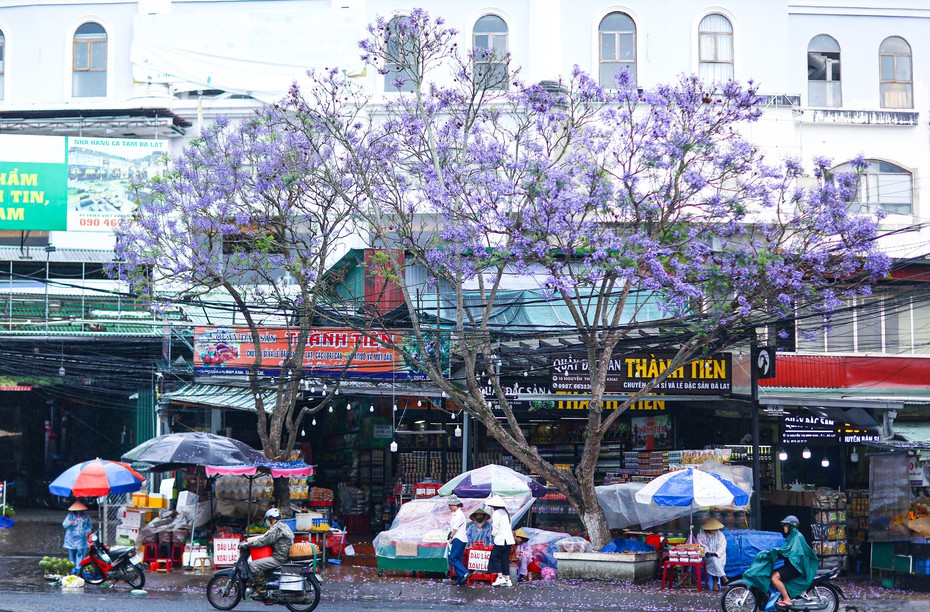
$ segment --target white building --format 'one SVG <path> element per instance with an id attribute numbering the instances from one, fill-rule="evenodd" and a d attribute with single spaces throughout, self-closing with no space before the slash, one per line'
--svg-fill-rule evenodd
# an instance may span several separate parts
<path id="1" fill-rule="evenodd" d="M 24 160 L 17 140 L 4 137 L 28 134 L 161 140 L 176 154 L 201 125 L 219 115 L 242 117 L 262 103 L 277 99 L 310 68 L 341 67 L 347 79 L 363 80 L 378 98 L 392 95 L 391 78 L 364 67 L 357 44 L 376 17 L 402 15 L 418 4 L 460 32 L 460 47 L 487 46 L 509 51 L 525 82 L 559 79 L 577 65 L 607 82 L 620 67 L 632 70 L 642 88 L 673 80 L 681 73 L 696 72 L 708 79 L 755 80 L 768 101 L 763 119 L 749 127 L 752 138 L 775 156 L 828 157 L 838 166 L 861 154 L 872 162 L 863 186 L 862 207 L 886 210 L 885 228 L 902 231 L 886 242 L 889 254 L 900 259 L 924 255 L 927 240 L 921 224 L 930 214 L 930 183 L 920 180 L 930 167 L 928 120 L 919 116 L 928 109 L 930 6 L 918 0 L 863 2 L 855 1 L 733 0 L 718 6 L 679 0 L 631 0 L 624 5 L 591 0 L 430 1 L 403 4 L 386 0 L 269 0 L 257 2 L 222 0 L 159 0 L 20 3 L 1 0 L 0 15 L 0 167 Z M 24 245 L 108 249 L 114 244 L 111 233 L 11 228 L 0 220 L 0 240 L 11 248 L 10 260 Z"/>

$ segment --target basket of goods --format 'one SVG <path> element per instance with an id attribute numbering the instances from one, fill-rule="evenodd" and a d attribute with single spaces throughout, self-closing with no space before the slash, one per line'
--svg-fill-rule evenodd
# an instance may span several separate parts
<path id="1" fill-rule="evenodd" d="M 315 558 L 317 556 L 318 552 L 316 545 L 310 542 L 295 542 L 291 547 L 289 551 L 289 558 L 295 560 L 303 560 Z"/>

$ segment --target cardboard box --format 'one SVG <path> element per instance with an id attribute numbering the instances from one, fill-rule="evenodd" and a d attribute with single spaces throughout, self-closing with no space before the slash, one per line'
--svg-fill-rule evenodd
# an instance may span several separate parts
<path id="1" fill-rule="evenodd" d="M 132 528 L 120 525 L 116 529 L 116 537 L 124 536 L 129 538 L 134 542 L 136 541 L 138 536 L 139 530 L 138 528 Z"/>
<path id="2" fill-rule="evenodd" d="M 137 530 L 149 522 L 155 517 L 155 513 L 150 511 L 138 509 L 132 507 L 128 507 L 123 509 L 120 515 L 121 523 L 122 527 L 132 528 Z"/>

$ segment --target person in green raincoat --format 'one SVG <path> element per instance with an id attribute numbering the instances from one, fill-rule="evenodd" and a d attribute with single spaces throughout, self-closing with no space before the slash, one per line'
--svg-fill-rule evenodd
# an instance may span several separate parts
<path id="1" fill-rule="evenodd" d="M 777 606 L 789 606 L 792 602 L 791 598 L 803 594 L 812 582 L 818 569 L 818 559 L 798 529 L 799 521 L 796 516 L 788 516 L 780 522 L 786 539 L 783 546 L 759 553 L 750 567 L 741 577 L 745 582 L 763 592 L 768 592 L 771 583 L 783 598 L 778 602 Z M 774 565 L 779 557 L 784 558 L 786 564 L 778 570 L 773 571 Z"/>

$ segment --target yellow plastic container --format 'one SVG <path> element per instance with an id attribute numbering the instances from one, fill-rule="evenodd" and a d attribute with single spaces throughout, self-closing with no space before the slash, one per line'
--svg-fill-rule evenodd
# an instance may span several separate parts
<path id="1" fill-rule="evenodd" d="M 133 506 L 140 507 L 147 507 L 148 503 L 148 495 L 145 493 L 132 493 L 132 502 Z"/>

